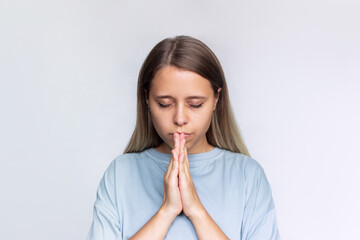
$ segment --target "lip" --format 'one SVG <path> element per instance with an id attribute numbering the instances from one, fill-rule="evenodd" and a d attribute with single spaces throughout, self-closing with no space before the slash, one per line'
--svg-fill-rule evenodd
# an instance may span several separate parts
<path id="1" fill-rule="evenodd" d="M 191 136 L 192 134 L 192 133 L 178 132 L 173 132 L 175 133 L 170 133 L 171 137 L 172 136 L 176 133 L 180 134 L 184 134 L 184 137 L 187 138 Z"/>

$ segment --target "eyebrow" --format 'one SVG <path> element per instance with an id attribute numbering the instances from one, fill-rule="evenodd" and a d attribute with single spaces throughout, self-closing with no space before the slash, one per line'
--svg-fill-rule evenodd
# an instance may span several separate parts
<path id="1" fill-rule="evenodd" d="M 199 99 L 203 100 L 207 99 L 206 97 L 202 96 L 190 96 L 185 98 L 188 100 L 193 99 Z M 174 100 L 175 98 L 169 95 L 164 95 L 160 96 L 155 96 L 156 99 L 167 99 L 169 98 Z"/>

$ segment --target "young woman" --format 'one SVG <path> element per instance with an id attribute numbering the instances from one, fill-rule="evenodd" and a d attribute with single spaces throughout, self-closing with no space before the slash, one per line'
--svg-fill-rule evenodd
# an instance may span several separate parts
<path id="1" fill-rule="evenodd" d="M 237 239 L 258 240 L 279 239 L 274 205 L 270 188 L 262 167 L 251 158 L 237 128 L 230 105 L 227 87 L 221 65 L 212 51 L 202 41 L 186 36 L 180 36 L 163 40 L 154 47 L 144 62 L 139 75 L 137 97 L 137 119 L 136 126 L 124 155 L 118 156 L 109 166 L 100 183 L 94 208 L 93 222 L 87 240 L 150 239 Z"/>

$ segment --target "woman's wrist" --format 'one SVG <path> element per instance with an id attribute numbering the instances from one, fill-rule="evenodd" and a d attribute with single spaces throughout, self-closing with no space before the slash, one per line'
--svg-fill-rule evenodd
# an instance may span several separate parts
<path id="1" fill-rule="evenodd" d="M 169 220 L 171 220 L 171 222 L 175 219 L 178 214 L 172 211 L 163 205 L 162 205 L 159 210 L 158 213 L 160 216 Z"/>
<path id="2" fill-rule="evenodd" d="M 187 217 L 192 221 L 195 221 L 202 218 L 208 214 L 206 210 L 202 204 L 201 206 L 200 206 L 196 208 L 192 211 L 189 213 Z"/>

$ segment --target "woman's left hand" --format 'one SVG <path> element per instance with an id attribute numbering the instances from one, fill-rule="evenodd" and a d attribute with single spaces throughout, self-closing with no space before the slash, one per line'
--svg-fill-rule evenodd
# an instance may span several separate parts
<path id="1" fill-rule="evenodd" d="M 197 193 L 191 177 L 189 165 L 189 161 L 186 147 L 185 146 L 186 140 L 184 134 L 180 134 L 179 139 L 179 160 L 179 186 L 182 203 L 183 209 L 184 214 L 189 217 L 196 215 L 204 208 Z"/>

